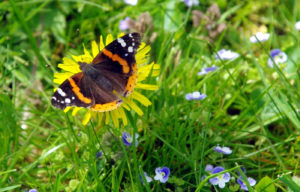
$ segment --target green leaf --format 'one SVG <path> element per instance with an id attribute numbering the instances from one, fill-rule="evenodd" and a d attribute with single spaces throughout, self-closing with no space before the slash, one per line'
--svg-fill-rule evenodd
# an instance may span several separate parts
<path id="1" fill-rule="evenodd" d="M 274 186 L 273 181 L 270 177 L 266 176 L 265 177 L 261 179 L 258 183 L 255 188 L 258 192 L 276 192 L 275 185 Z"/>
<path id="2" fill-rule="evenodd" d="M 294 176 L 292 179 L 290 175 L 285 175 L 281 177 L 280 176 L 280 180 L 286 184 L 289 188 L 291 191 L 296 192 L 300 191 L 300 179 Z M 296 183 L 297 182 L 299 183 Z"/>

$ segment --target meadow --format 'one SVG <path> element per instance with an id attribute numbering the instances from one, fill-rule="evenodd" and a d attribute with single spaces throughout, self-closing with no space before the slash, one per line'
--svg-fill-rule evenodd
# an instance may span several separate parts
<path id="1" fill-rule="evenodd" d="M 47 192 L 118 191 L 131 192 L 140 191 L 211 192 L 247 191 L 258 192 L 300 192 L 300 22 L 300 1 L 294 0 L 259 1 L 221 0 L 214 1 L 180 0 L 102 0 L 2 0 L 0 7 L 0 192 L 11 191 Z M 123 46 L 122 35 L 138 31 L 143 41 L 135 55 L 137 66 L 137 79 L 132 92 L 125 96 L 118 95 L 122 101 L 117 108 L 110 111 L 94 111 L 90 108 L 67 107 L 63 110 L 52 106 L 53 92 L 69 77 L 81 71 L 78 63 L 83 62 L 90 64 L 95 56 L 108 44 L 119 37 L 118 49 Z M 66 93 L 58 90 L 60 97 Z M 65 99 L 64 105 L 71 101 Z M 127 53 L 132 54 L 129 47 Z"/>

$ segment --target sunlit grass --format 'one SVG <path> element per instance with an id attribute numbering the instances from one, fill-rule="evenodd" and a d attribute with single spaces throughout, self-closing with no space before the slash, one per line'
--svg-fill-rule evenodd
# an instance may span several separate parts
<path id="1" fill-rule="evenodd" d="M 263 191 L 267 186 L 269 191 L 287 191 L 288 187 L 293 191 L 299 191 L 299 183 L 294 179 L 299 176 L 300 124 L 299 32 L 294 27 L 296 22 L 300 17 L 298 1 L 281 2 L 263 2 L 257 1 L 241 2 L 231 1 L 219 3 L 221 14 L 217 22 L 226 22 L 226 29 L 215 38 L 210 37 L 204 23 L 196 28 L 192 26 L 192 10 L 205 11 L 211 4 L 201 1 L 199 6 L 187 8 L 183 2 L 146 1 L 134 6 L 125 5 L 122 1 L 115 4 L 110 2 L 62 1 L 31 1 L 27 3 L 11 0 L 0 2 L 0 73 L 0 191 L 23 191 L 35 188 L 40 191 L 240 191 L 237 178 L 253 178 L 258 182 L 252 188 L 249 183 L 245 182 L 250 191 Z M 153 104 L 145 109 L 143 116 L 127 111 L 128 125 L 116 128 L 111 122 L 107 125 L 94 119 L 85 126 L 81 124 L 82 114 L 80 110 L 77 117 L 52 107 L 50 101 L 53 90 L 53 73 L 58 71 L 56 67 L 63 56 L 78 55 L 82 54 L 82 44 L 88 45 L 93 40 L 99 41 L 99 35 L 119 34 L 119 21 L 127 16 L 136 20 L 144 11 L 149 11 L 153 21 L 153 27 L 144 31 L 144 40 L 151 45 L 151 61 L 160 64 L 161 74 L 157 79 L 149 79 L 149 83 L 158 84 L 160 88 L 153 92 L 142 91 Z M 207 164 L 224 167 L 225 171 L 216 174 L 230 173 L 234 179 L 229 181 L 223 190 L 210 184 L 209 179 L 214 177 L 204 170 Z M 156 167 L 169 167 L 170 176 L 165 184 L 158 181 L 142 184 L 139 175 L 145 171 L 153 179 Z M 288 60 L 283 64 L 270 68 L 267 63 L 271 49 L 279 48 L 287 54 Z M 138 145 L 125 146 L 121 138 L 124 130 L 132 134 L 139 133 Z M 223 48 L 238 53 L 240 57 L 230 60 L 218 60 L 215 56 Z M 264 42 L 251 44 L 249 38 L 260 30 L 270 33 L 270 38 Z M 186 100 L 185 94 L 198 91 L 208 96 L 201 100 Z M 229 147 L 233 152 L 229 155 L 218 153 L 214 149 L 217 145 Z M 200 76 L 196 75 L 205 68 L 213 66 L 219 67 L 214 71 Z M 104 152 L 100 158 L 95 155 L 100 151 Z"/>

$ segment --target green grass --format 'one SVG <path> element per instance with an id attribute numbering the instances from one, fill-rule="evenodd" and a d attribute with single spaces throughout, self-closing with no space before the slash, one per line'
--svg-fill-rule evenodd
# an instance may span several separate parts
<path id="1" fill-rule="evenodd" d="M 300 191 L 300 156 L 300 77 L 299 73 L 300 59 L 300 32 L 295 30 L 294 25 L 300 18 L 300 2 L 296 0 L 284 1 L 217 1 L 222 15 L 215 21 L 219 23 L 226 22 L 226 29 L 214 39 L 210 39 L 207 30 L 203 25 L 196 28 L 192 27 L 192 10 L 206 11 L 213 1 L 201 1 L 199 6 L 188 8 L 180 1 L 140 1 L 137 6 L 126 5 L 121 1 L 82 1 L 78 0 L 46 1 L 22 1 L 10 0 L 0 2 L 0 174 L 0 191 L 23 191 L 34 188 L 40 191 L 208 191 L 241 191 L 235 179 L 243 167 L 247 170 L 246 174 L 242 174 L 242 178 L 251 177 L 258 182 L 253 188 L 247 184 L 250 191 Z M 161 65 L 161 73 L 158 79 L 148 79 L 152 83 L 159 83 L 158 91 L 142 91 L 153 103 L 148 107 L 141 107 L 145 115 L 139 116 L 134 112 L 126 112 L 129 122 L 127 126 L 116 127 L 111 123 L 99 126 L 95 118 L 85 126 L 81 125 L 82 114 L 73 116 L 51 106 L 50 99 L 53 93 L 53 73 L 60 71 L 56 66 L 62 62 L 62 57 L 83 53 L 83 43 L 90 50 L 90 42 L 111 33 L 115 36 L 120 33 L 119 21 L 127 16 L 137 19 L 140 14 L 148 11 L 153 19 L 153 28 L 146 30 L 143 34 L 144 41 L 151 45 L 149 62 L 153 61 Z M 207 164 L 224 167 L 234 178 L 222 189 L 209 183 L 208 179 L 217 175 L 210 176 L 203 180 L 201 176 L 208 175 L 204 170 Z M 153 179 L 156 167 L 169 166 L 171 173 L 168 181 L 165 185 L 157 180 L 143 186 L 138 174 L 146 171 Z M 271 68 L 266 64 L 270 50 L 278 47 L 288 55 L 288 60 L 285 64 Z M 264 26 L 271 35 L 270 39 L 264 43 L 250 44 L 249 38 L 259 26 Z M 124 130 L 139 133 L 139 145 L 125 148 L 120 137 Z M 232 61 L 217 61 L 214 56 L 222 47 L 239 53 L 240 57 Z M 198 90 L 207 95 L 206 99 L 199 101 L 186 101 L 185 94 Z M 230 155 L 223 155 L 212 150 L 218 144 L 230 147 L 234 152 Z M 215 72 L 202 76 L 196 76 L 203 68 L 214 65 L 219 67 Z M 105 153 L 101 158 L 96 158 L 96 153 L 101 150 Z M 158 37 L 153 41 L 149 41 L 154 32 Z"/>

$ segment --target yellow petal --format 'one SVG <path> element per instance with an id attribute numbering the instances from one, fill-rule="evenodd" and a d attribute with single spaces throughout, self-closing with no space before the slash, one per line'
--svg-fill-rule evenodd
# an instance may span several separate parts
<path id="1" fill-rule="evenodd" d="M 110 44 L 113 40 L 113 37 L 110 33 L 106 38 L 106 43 L 105 41 L 106 45 Z"/>
<path id="2" fill-rule="evenodd" d="M 139 48 L 138 47 L 138 52 L 146 46 L 146 43 L 142 42 Z"/>
<path id="3" fill-rule="evenodd" d="M 158 85 L 145 84 L 137 83 L 135 87 L 135 88 L 139 89 L 152 90 L 157 90 L 158 89 Z"/>
<path id="4" fill-rule="evenodd" d="M 123 32 L 119 34 L 118 37 L 119 38 L 125 35 Z"/>
<path id="5" fill-rule="evenodd" d="M 93 57 L 96 57 L 98 55 L 99 51 L 98 46 L 96 42 L 97 41 L 92 41 L 91 48 L 92 46 L 92 53 Z"/>
<path id="6" fill-rule="evenodd" d="M 142 116 L 144 114 L 143 111 L 131 100 L 127 99 L 125 100 L 126 104 L 128 104 L 138 115 Z"/>
<path id="7" fill-rule="evenodd" d="M 145 106 L 148 106 L 152 104 L 150 100 L 146 97 L 138 92 L 135 91 L 131 93 L 130 97 L 131 97 L 139 102 Z"/>
<path id="8" fill-rule="evenodd" d="M 101 34 L 100 39 L 100 45 L 99 43 L 100 47 L 99 46 L 100 50 L 101 52 L 105 46 L 104 45 L 103 38 Z"/>
<path id="9" fill-rule="evenodd" d="M 75 107 L 72 112 L 72 116 L 75 116 L 77 113 L 81 108 L 79 107 Z"/>
<path id="10" fill-rule="evenodd" d="M 102 124 L 102 120 L 104 115 L 105 114 L 101 112 L 96 114 L 98 114 L 98 125 L 100 126 Z"/>
<path id="11" fill-rule="evenodd" d="M 159 75 L 160 73 L 160 66 L 158 64 L 154 64 L 154 62 L 153 62 L 149 65 L 142 66 L 138 68 L 138 82 L 141 82 L 142 81 L 151 75 L 152 76 L 154 77 Z"/>
<path id="12" fill-rule="evenodd" d="M 122 107 L 120 107 L 116 109 L 119 111 L 119 112 L 121 119 L 122 117 L 123 125 L 126 126 L 128 122 L 127 123 L 127 118 L 125 113 Z"/>
<path id="13" fill-rule="evenodd" d="M 117 127 L 119 127 L 119 123 L 118 118 L 119 120 L 119 115 L 117 110 L 112 110 L 111 112 L 110 110 L 112 121 L 113 119 L 113 124 Z"/>
<path id="14" fill-rule="evenodd" d="M 92 63 L 93 58 L 90 54 L 88 50 L 84 47 L 84 57 L 82 57 L 86 60 L 84 62 L 89 64 Z"/>
<path id="15" fill-rule="evenodd" d="M 105 112 L 105 124 L 108 124 L 109 122 L 109 117 L 110 113 L 109 112 Z"/>
<path id="16" fill-rule="evenodd" d="M 63 73 L 54 73 L 54 78 L 53 82 L 57 84 L 61 84 L 62 83 L 67 79 L 73 75 L 75 74 L 69 72 L 65 72 Z"/>
<path id="17" fill-rule="evenodd" d="M 71 108 L 72 107 L 66 107 L 64 110 L 65 113 L 69 111 Z"/>
<path id="18" fill-rule="evenodd" d="M 58 64 L 58 68 L 60 68 L 64 70 L 75 74 L 76 73 L 81 72 L 80 67 L 77 63 L 70 59 L 65 57 L 63 60 L 63 64 Z"/>
<path id="19" fill-rule="evenodd" d="M 82 119 L 82 124 L 85 125 L 88 123 L 91 117 L 91 113 L 92 112 L 88 111 L 85 116 L 83 120 Z"/>

